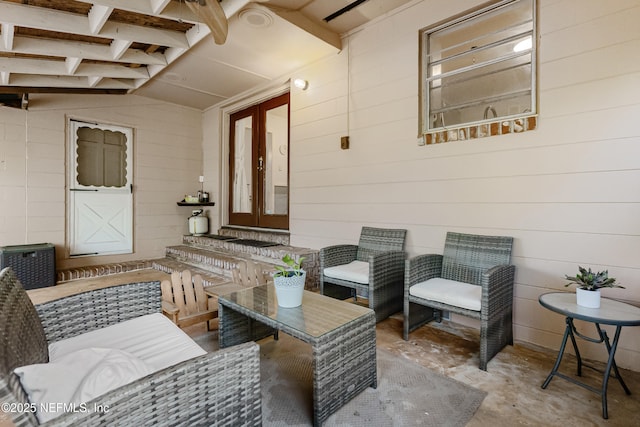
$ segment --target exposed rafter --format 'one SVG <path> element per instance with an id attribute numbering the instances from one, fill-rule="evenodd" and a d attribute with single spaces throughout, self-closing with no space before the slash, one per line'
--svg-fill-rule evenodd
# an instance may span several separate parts
<path id="1" fill-rule="evenodd" d="M 265 4 L 264 7 L 277 15 L 327 43 L 341 51 L 342 45 L 340 35 L 320 25 L 316 22 L 310 19 L 300 12 L 272 6 Z M 260 5 L 256 5 L 253 7 L 263 7 Z"/>
<path id="2" fill-rule="evenodd" d="M 52 2 L 52 8 L 19 3 L 14 1 L 0 0 L 0 85 L 18 88 L 29 87 L 33 88 L 106 89 L 135 89 L 179 57 L 208 34 L 208 28 L 182 4 L 169 0 L 130 1 L 126 0 L 83 0 L 69 1 L 66 10 L 64 1 Z M 73 6 L 78 2 L 87 3 L 86 13 L 77 13 L 83 9 Z M 122 15 L 129 12 L 129 16 L 123 19 Z"/>
<path id="3" fill-rule="evenodd" d="M 112 91 L 108 93 L 133 92 L 141 88 L 201 41 L 211 35 L 210 27 L 181 0 L 0 0 L 0 93 L 61 92 L 66 90 L 70 93 Z M 289 22 L 330 46 L 341 49 L 341 37 L 320 19 L 309 18 L 300 8 L 293 10 L 271 5 L 269 0 L 223 0 L 219 3 L 227 19 L 247 6 L 261 8 L 272 16 Z M 204 0 L 215 3 L 220 0 Z M 231 29 L 228 37 L 234 37 Z M 239 20 L 231 22 L 236 26 Z"/>

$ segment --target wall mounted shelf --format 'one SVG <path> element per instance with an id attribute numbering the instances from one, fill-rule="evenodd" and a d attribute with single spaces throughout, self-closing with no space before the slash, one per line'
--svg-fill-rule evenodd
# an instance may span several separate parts
<path id="1" fill-rule="evenodd" d="M 199 202 L 191 203 L 185 202 L 184 200 L 177 203 L 178 206 L 215 206 L 215 202 Z"/>

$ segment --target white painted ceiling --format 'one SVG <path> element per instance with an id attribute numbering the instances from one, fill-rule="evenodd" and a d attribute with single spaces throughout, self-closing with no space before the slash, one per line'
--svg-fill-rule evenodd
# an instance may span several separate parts
<path id="1" fill-rule="evenodd" d="M 120 90 L 199 109 L 204 109 L 290 73 L 306 64 L 341 50 L 340 36 L 413 0 L 367 0 L 327 23 L 324 18 L 351 4 L 355 0 L 222 0 L 221 4 L 229 21 L 228 37 L 223 45 L 216 45 L 208 30 L 181 0 L 0 0 L 0 93 L 59 92 Z M 195 24 L 192 29 L 163 28 L 161 24 L 134 25 L 147 18 L 178 24 Z M 77 34 L 84 40 L 72 40 Z M 127 12 L 133 17 L 128 21 Z"/>

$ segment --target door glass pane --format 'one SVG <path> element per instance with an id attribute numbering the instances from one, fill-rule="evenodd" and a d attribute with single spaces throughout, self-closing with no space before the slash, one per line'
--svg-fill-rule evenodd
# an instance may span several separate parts
<path id="1" fill-rule="evenodd" d="M 80 127 L 77 132 L 77 181 L 80 185 L 102 187 L 124 187 L 127 183 L 126 171 L 127 163 L 127 136 L 121 132 L 85 127 Z"/>
<path id="2" fill-rule="evenodd" d="M 234 157 L 234 164 L 233 168 L 234 172 L 233 181 L 233 213 L 251 213 L 252 211 L 252 153 L 252 117 L 248 116 L 235 122 Z"/>
<path id="3" fill-rule="evenodd" d="M 265 146 L 266 156 L 264 164 L 264 203 L 263 210 L 266 215 L 286 215 L 288 212 L 288 105 L 283 105 L 266 111 L 266 133 Z"/>

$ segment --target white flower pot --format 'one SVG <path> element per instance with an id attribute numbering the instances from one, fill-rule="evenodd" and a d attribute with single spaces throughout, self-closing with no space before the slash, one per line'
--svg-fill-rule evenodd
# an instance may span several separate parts
<path id="1" fill-rule="evenodd" d="M 302 271 L 302 275 L 298 276 L 293 275 L 288 277 L 279 276 L 274 278 L 274 284 L 278 306 L 285 308 L 299 307 L 302 303 L 303 294 L 306 276 L 306 271 Z"/>
<path id="2" fill-rule="evenodd" d="M 591 308 L 600 308 L 600 290 L 591 291 L 580 288 L 576 288 L 576 301 L 577 305 L 584 307 Z"/>

